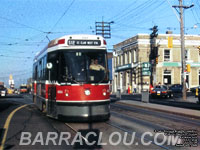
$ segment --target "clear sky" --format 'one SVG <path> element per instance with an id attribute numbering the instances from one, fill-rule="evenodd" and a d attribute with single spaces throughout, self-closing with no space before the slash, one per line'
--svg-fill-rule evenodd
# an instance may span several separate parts
<path id="1" fill-rule="evenodd" d="M 175 14 L 169 5 L 179 5 L 179 0 L 1 0 L 0 5 L 0 81 L 3 81 L 8 84 L 9 75 L 12 74 L 17 87 L 21 83 L 26 82 L 27 78 L 32 76 L 32 67 L 33 59 L 36 53 L 44 48 L 48 43 L 46 36 L 51 40 L 64 35 L 73 34 L 95 34 L 95 21 L 103 21 L 107 22 L 114 21 L 114 24 L 111 25 L 111 32 L 112 36 L 111 39 L 107 39 L 108 48 L 112 49 L 113 45 L 118 43 L 139 33 L 144 33 L 148 34 L 152 33 L 149 29 L 156 25 L 158 26 L 159 34 L 165 33 L 169 29 L 173 31 L 173 33 L 180 34 L 179 23 Z M 194 28 L 195 24 L 200 23 L 200 0 L 183 0 L 185 5 L 190 5 L 194 2 L 195 7 L 185 10 L 185 34 L 200 34 L 200 24 Z"/>

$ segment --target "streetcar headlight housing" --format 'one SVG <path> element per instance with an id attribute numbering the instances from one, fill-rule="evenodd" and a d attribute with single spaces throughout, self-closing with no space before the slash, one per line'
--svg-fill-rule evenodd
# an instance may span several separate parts
<path id="1" fill-rule="evenodd" d="M 65 90 L 65 96 L 68 97 L 69 95 L 69 90 Z"/>
<path id="2" fill-rule="evenodd" d="M 91 94 L 90 90 L 86 89 L 88 90 L 85 90 L 85 95 L 87 95 L 87 96 Z"/>
<path id="3" fill-rule="evenodd" d="M 103 89 L 102 92 L 103 92 L 103 96 L 106 96 L 107 95 L 106 90 L 107 89 Z"/>

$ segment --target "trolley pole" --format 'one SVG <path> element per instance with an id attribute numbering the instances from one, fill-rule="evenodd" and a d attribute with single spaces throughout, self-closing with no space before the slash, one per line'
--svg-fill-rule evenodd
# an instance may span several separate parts
<path id="1" fill-rule="evenodd" d="M 186 100 L 187 99 L 186 90 L 186 71 L 185 73 L 186 68 L 185 53 L 185 44 L 184 29 L 183 13 L 183 9 L 187 9 L 192 7 L 195 5 L 193 4 L 190 6 L 183 6 L 182 2 L 183 4 L 182 0 L 179 0 L 179 5 L 177 6 L 172 6 L 175 8 L 179 8 L 180 12 L 179 10 L 180 18 L 180 25 L 181 41 L 181 59 L 182 69 L 181 73 L 182 73 L 181 77 L 182 85 L 183 89 L 182 90 L 183 100 Z"/>

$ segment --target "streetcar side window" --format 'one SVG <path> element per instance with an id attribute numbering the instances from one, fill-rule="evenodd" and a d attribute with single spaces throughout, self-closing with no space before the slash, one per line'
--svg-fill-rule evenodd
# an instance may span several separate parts
<path id="1" fill-rule="evenodd" d="M 37 79 L 37 72 L 38 68 L 37 70 L 37 65 L 35 65 L 34 73 L 34 77 L 36 81 Z"/>
<path id="2" fill-rule="evenodd" d="M 42 77 L 42 58 L 39 62 L 39 79 L 43 78 Z"/>
<path id="3" fill-rule="evenodd" d="M 43 67 L 43 79 L 47 79 L 46 72 L 46 65 L 47 63 L 46 56 L 42 59 L 44 59 L 43 64 L 44 62 Z"/>
<path id="4" fill-rule="evenodd" d="M 35 64 L 33 64 L 33 71 L 32 78 L 35 79 Z"/>

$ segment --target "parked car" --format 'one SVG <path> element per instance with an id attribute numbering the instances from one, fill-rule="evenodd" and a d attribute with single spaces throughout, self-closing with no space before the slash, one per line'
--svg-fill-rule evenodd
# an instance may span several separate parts
<path id="1" fill-rule="evenodd" d="M 0 85 L 0 95 L 1 97 L 5 97 L 7 94 L 7 89 L 2 85 Z"/>
<path id="2" fill-rule="evenodd" d="M 172 92 L 167 86 L 163 85 L 158 85 L 156 86 L 155 86 L 151 93 L 151 97 L 162 97 L 169 98 L 173 97 L 173 93 Z"/>
<path id="3" fill-rule="evenodd" d="M 190 91 L 194 93 L 196 92 L 196 89 L 200 89 L 200 86 L 196 86 L 198 87 L 194 87 L 190 88 Z"/>
<path id="4" fill-rule="evenodd" d="M 171 85 L 169 89 L 174 93 L 181 93 L 182 91 L 182 85 L 180 84 L 173 84 L 172 87 Z"/>

